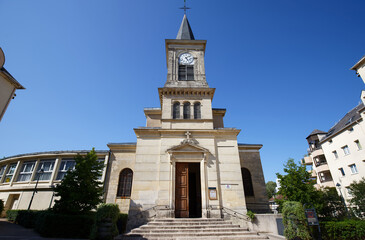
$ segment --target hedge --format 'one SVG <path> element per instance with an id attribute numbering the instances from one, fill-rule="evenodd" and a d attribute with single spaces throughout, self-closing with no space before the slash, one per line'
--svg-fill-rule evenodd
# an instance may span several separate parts
<path id="1" fill-rule="evenodd" d="M 37 211 L 31 210 L 8 210 L 6 213 L 8 220 L 23 226 L 27 228 L 35 228 L 36 231 L 40 233 L 41 236 L 46 237 L 75 238 L 89 238 L 92 226 L 95 222 L 95 212 L 91 212 L 86 215 L 69 215 L 57 214 L 50 210 Z M 119 213 L 117 217 L 118 219 L 116 224 L 120 235 L 125 231 L 128 215 Z"/>
<path id="2" fill-rule="evenodd" d="M 333 222 L 335 221 L 325 222 L 321 223 L 321 227 L 323 234 L 324 239 L 331 240 L 345 240 L 349 239 L 354 240 L 364 240 L 365 238 L 365 221 L 359 220 L 346 220 L 344 221 L 339 221 Z"/>
<path id="3" fill-rule="evenodd" d="M 87 215 L 70 215 L 56 214 L 51 211 L 44 211 L 39 214 L 36 222 L 35 229 L 41 236 L 46 237 L 74 238 L 89 238 L 91 230 L 92 225 L 94 224 L 95 216 L 91 213 Z"/>

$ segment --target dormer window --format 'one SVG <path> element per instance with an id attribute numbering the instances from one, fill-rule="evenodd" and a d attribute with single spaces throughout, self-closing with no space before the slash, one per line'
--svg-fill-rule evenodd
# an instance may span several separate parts
<path id="1" fill-rule="evenodd" d="M 179 81 L 189 81 L 194 80 L 194 57 L 189 53 L 184 53 L 180 55 L 179 59 L 178 78 Z"/>

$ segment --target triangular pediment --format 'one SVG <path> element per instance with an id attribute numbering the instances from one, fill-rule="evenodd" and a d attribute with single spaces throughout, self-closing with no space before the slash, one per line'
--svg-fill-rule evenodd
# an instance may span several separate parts
<path id="1" fill-rule="evenodd" d="M 197 152 L 201 153 L 205 153 L 210 151 L 202 147 L 195 144 L 186 142 L 187 143 L 181 143 L 181 144 L 168 149 L 167 152 L 182 152 L 186 153 L 188 152 L 193 153 L 193 152 L 197 153 Z"/>

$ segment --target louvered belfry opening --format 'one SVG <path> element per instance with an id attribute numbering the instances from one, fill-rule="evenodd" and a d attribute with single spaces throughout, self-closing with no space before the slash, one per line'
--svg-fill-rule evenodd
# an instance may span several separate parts
<path id="1" fill-rule="evenodd" d="M 192 65 L 179 65 L 178 78 L 178 80 L 183 81 L 193 81 L 194 79 L 194 66 Z"/>
<path id="2" fill-rule="evenodd" d="M 183 118 L 186 119 L 190 119 L 190 103 L 188 102 L 186 103 L 184 103 L 183 110 Z"/>
<path id="3" fill-rule="evenodd" d="M 200 103 L 195 103 L 194 106 L 194 119 L 201 119 L 201 107 Z"/>
<path id="4" fill-rule="evenodd" d="M 173 108 L 173 119 L 179 119 L 180 117 L 180 104 L 181 103 L 178 102 L 174 103 Z"/>
<path id="5" fill-rule="evenodd" d="M 133 173 L 131 169 L 127 168 L 121 171 L 119 178 L 119 182 L 118 186 L 117 197 L 128 198 L 131 196 L 132 183 L 133 179 Z"/>

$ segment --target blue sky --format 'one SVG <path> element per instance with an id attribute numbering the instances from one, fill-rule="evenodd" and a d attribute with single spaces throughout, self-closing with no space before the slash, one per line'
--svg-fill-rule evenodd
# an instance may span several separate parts
<path id="1" fill-rule="evenodd" d="M 5 68 L 27 89 L 18 91 L 0 124 L 0 157 L 24 153 L 55 150 L 106 149 L 109 142 L 136 142 L 133 128 L 145 125 L 143 107 L 160 107 L 157 88 L 163 86 L 166 80 L 166 67 L 164 39 L 175 38 L 183 16 L 182 0 L 136 0 L 132 1 L 116 0 L 103 1 L 87 0 L 50 1 L 46 0 L 20 1 L 0 0 L 0 46 L 4 50 L 6 59 Z M 225 126 L 243 129 L 237 139 L 242 143 L 260 143 L 264 145 L 260 152 L 266 181 L 276 179 L 275 172 L 282 172 L 284 162 L 290 157 L 299 161 L 307 151 L 306 136 L 315 128 L 327 130 L 359 103 L 363 82 L 350 69 L 365 53 L 365 32 L 363 28 L 365 1 L 359 0 L 342 1 L 286 0 L 238 1 L 188 0 L 188 17 L 196 39 L 207 39 L 206 62 L 206 72 L 208 84 L 216 89 L 212 107 L 227 108 Z"/>

